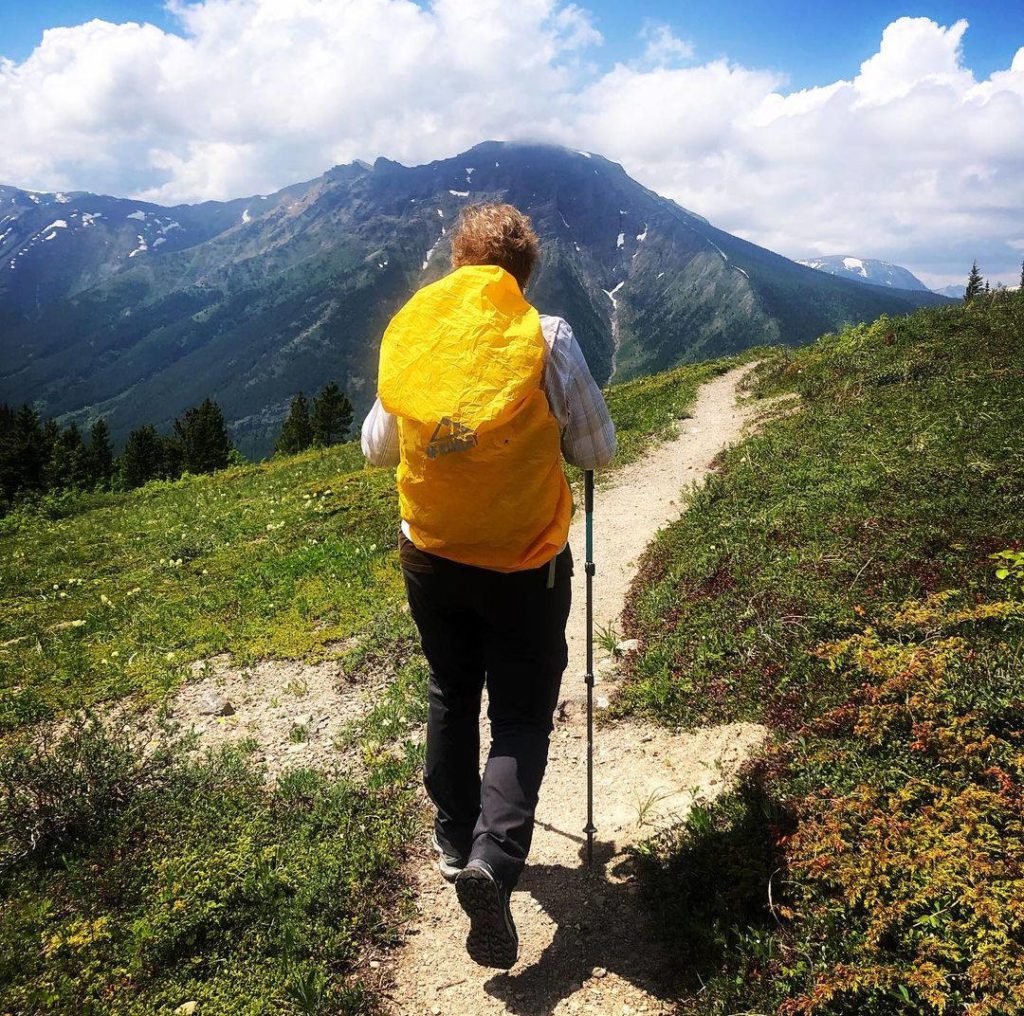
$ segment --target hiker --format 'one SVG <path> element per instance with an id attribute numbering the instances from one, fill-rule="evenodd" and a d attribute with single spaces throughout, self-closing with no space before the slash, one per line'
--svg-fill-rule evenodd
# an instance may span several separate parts
<path id="1" fill-rule="evenodd" d="M 453 884 L 471 925 L 465 947 L 476 963 L 508 969 L 518 957 L 518 939 L 508 902 L 527 858 L 567 652 L 565 629 L 570 606 L 573 560 L 567 540 L 572 506 L 561 458 L 586 470 L 607 465 L 616 449 L 615 431 L 603 399 L 568 323 L 559 317 L 540 316 L 522 295 L 539 256 L 539 242 L 528 218 L 508 203 L 465 207 L 452 240 L 452 273 L 417 292 L 390 322 L 381 344 L 377 400 L 361 428 L 363 452 L 374 465 L 396 466 L 401 515 L 400 556 L 410 608 L 430 670 L 424 786 L 437 810 L 433 840 L 441 874 Z M 482 690 L 486 684 L 492 745 L 481 780 L 479 729 Z"/>

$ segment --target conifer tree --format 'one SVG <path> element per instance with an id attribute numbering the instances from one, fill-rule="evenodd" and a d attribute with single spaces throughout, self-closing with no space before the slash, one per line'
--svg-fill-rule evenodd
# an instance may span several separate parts
<path id="1" fill-rule="evenodd" d="M 190 408 L 182 417 L 174 421 L 174 437 L 181 450 L 182 468 L 191 473 L 207 473 L 227 467 L 231 445 L 222 411 L 211 398 L 206 398 L 199 406 Z"/>
<path id="2" fill-rule="evenodd" d="M 87 450 L 76 422 L 72 422 L 68 427 L 57 431 L 56 437 L 52 444 L 45 474 L 46 487 L 52 489 L 88 486 L 91 478 Z"/>
<path id="3" fill-rule="evenodd" d="M 12 439 L 12 456 L 14 464 L 14 490 L 40 490 L 44 484 L 46 467 L 51 453 L 54 425 L 49 432 L 41 425 L 39 415 L 31 405 L 24 404 L 16 411 Z"/>
<path id="4" fill-rule="evenodd" d="M 174 432 L 169 435 L 160 437 L 160 456 L 161 466 L 159 475 L 168 479 L 176 479 L 180 477 L 185 469 L 184 462 L 184 453 L 182 443 Z"/>
<path id="5" fill-rule="evenodd" d="M 281 432 L 275 445 L 275 451 L 282 454 L 294 454 L 310 447 L 313 442 L 313 431 L 309 413 L 308 402 L 301 390 L 292 400 L 288 417 L 284 421 Z"/>
<path id="6" fill-rule="evenodd" d="M 1021 269 L 1020 286 L 1021 291 L 1024 292 L 1024 261 L 1022 261 Z"/>
<path id="7" fill-rule="evenodd" d="M 117 468 L 122 484 L 128 488 L 134 488 L 162 475 L 164 467 L 163 441 L 153 425 L 145 425 L 130 432 L 123 450 L 117 461 Z"/>
<path id="8" fill-rule="evenodd" d="M 328 446 L 345 440 L 353 417 L 353 408 L 348 398 L 340 389 L 337 383 L 333 381 L 328 383 L 314 399 L 311 423 L 314 443 L 323 446 Z"/>
<path id="9" fill-rule="evenodd" d="M 964 297 L 965 302 L 969 302 L 982 293 L 982 277 L 978 269 L 977 261 L 975 260 L 972 265 L 967 284 Z"/>
<path id="10" fill-rule="evenodd" d="M 89 466 L 93 481 L 105 485 L 109 485 L 113 472 L 113 453 L 111 445 L 109 427 L 105 419 L 101 417 L 94 422 L 90 430 L 89 444 L 88 448 Z"/>

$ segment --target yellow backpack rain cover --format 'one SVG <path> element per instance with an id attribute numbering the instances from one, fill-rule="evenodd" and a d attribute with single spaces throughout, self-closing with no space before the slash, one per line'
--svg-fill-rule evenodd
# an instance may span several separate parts
<path id="1" fill-rule="evenodd" d="M 381 345 L 378 390 L 383 407 L 398 418 L 401 458 L 397 474 L 401 511 L 414 544 L 424 551 L 467 564 L 507 572 L 534 568 L 549 562 L 567 542 L 572 499 L 562 470 L 559 424 L 551 412 L 542 384 L 546 347 L 537 311 L 525 300 L 513 276 L 497 266 L 466 266 L 417 292 L 390 322 Z"/>

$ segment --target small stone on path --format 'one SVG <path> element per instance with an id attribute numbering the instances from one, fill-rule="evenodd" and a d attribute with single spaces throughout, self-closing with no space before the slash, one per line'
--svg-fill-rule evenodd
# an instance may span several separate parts
<path id="1" fill-rule="evenodd" d="M 230 716 L 236 712 L 231 702 L 224 695 L 211 689 L 203 694 L 198 704 L 198 714 L 203 715 Z"/>

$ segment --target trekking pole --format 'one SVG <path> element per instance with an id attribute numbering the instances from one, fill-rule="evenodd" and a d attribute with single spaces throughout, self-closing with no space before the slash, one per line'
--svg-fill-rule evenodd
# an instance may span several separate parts
<path id="1" fill-rule="evenodd" d="M 587 824 L 584 830 L 587 837 L 587 869 L 593 868 L 593 841 L 596 830 L 593 813 L 593 691 L 595 683 L 593 665 L 593 579 L 596 570 L 593 558 L 593 532 L 594 478 L 592 469 L 584 472 L 585 511 L 586 581 L 586 670 L 585 679 L 587 687 Z"/>

